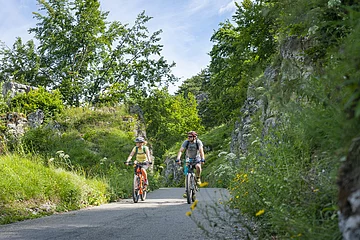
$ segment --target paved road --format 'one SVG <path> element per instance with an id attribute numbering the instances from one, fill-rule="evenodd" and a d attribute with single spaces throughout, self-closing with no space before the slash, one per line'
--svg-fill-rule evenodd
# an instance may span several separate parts
<path id="1" fill-rule="evenodd" d="M 142 202 L 140 199 L 135 205 L 130 198 L 117 202 L 66 213 L 58 214 L 37 219 L 29 220 L 6 225 L 0 225 L 0 240 L 18 240 L 22 239 L 31 240 L 66 240 L 70 239 L 83 240 L 103 240 L 126 239 L 169 239 L 173 240 L 188 239 L 208 239 L 196 225 L 185 213 L 190 211 L 190 205 L 186 203 L 186 199 L 182 198 L 183 188 L 162 188 L 148 194 L 146 201 Z M 224 197 L 227 193 L 224 189 L 204 188 L 196 195 L 200 205 L 194 211 L 193 217 L 197 215 L 197 210 L 210 205 Z"/>

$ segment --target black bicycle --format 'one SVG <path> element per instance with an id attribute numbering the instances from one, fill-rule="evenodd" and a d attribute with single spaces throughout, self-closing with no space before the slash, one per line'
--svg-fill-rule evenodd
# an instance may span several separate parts
<path id="1" fill-rule="evenodd" d="M 187 199 L 187 203 L 190 204 L 190 203 L 195 201 L 196 199 L 196 192 L 200 190 L 199 189 L 196 182 L 196 174 L 195 176 L 196 164 L 197 164 L 196 159 L 188 159 L 188 161 L 186 161 L 186 166 L 188 167 L 186 175 L 186 179 L 185 184 Z"/>

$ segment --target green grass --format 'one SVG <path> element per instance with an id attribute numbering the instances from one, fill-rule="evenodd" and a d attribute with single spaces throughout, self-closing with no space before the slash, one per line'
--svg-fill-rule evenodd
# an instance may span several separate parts
<path id="1" fill-rule="evenodd" d="M 49 121 L 41 127 L 28 130 L 22 138 L 21 155 L 15 154 L 0 157 L 0 175 L 5 176 L 0 179 L 0 208 L 4 209 L 0 223 L 6 223 L 51 214 L 57 211 L 67 211 L 116 200 L 131 197 L 132 190 L 133 168 L 123 164 L 134 146 L 134 133 L 136 118 L 128 115 L 123 107 L 84 108 L 66 108 L 63 113 L 57 116 L 56 121 Z M 150 190 L 160 187 L 159 173 L 149 173 Z"/>
<path id="2" fill-rule="evenodd" d="M 42 164 L 43 159 L 34 157 L 30 160 L 27 158 L 16 155 L 5 155 L 0 157 L 0 173 L 2 177 L 0 179 L 0 206 L 3 210 L 0 214 L 0 224 L 4 224 L 25 219 L 40 217 L 46 215 L 59 211 L 73 210 L 92 205 L 98 205 L 107 202 L 109 198 L 108 186 L 103 180 L 97 179 L 88 179 L 73 172 L 66 171 L 60 168 L 46 167 Z"/>

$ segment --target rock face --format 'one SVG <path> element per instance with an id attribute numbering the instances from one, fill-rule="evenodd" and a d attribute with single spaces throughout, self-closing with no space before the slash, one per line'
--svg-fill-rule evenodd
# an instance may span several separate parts
<path id="1" fill-rule="evenodd" d="M 7 96 L 11 98 L 13 98 L 16 94 L 21 93 L 28 93 L 30 90 L 38 88 L 26 85 L 13 82 L 6 82 L 3 84 L 2 91 L 3 96 Z"/>
<path id="2" fill-rule="evenodd" d="M 33 128 L 40 126 L 43 122 L 44 118 L 44 112 L 40 109 L 36 110 L 36 111 L 29 114 L 28 115 L 27 117 L 28 121 L 30 127 Z"/>
<path id="3" fill-rule="evenodd" d="M 339 227 L 343 235 L 343 240 L 351 240 L 360 239 L 360 137 L 353 140 L 352 145 L 349 150 L 347 157 L 345 161 L 340 169 L 338 182 L 339 190 L 338 198 L 339 208 L 338 217 L 339 215 Z"/>
<path id="4" fill-rule="evenodd" d="M 277 110 L 276 106 L 271 105 L 271 98 L 274 96 L 268 96 L 263 94 L 264 90 L 269 90 L 276 83 L 280 82 L 280 84 L 291 81 L 297 81 L 301 84 L 305 84 L 313 71 L 310 63 L 304 57 L 303 51 L 307 48 L 309 44 L 306 40 L 295 37 L 290 37 L 281 45 L 280 54 L 281 63 L 276 67 L 268 67 L 265 71 L 260 86 L 250 85 L 247 92 L 247 98 L 241 110 L 240 117 L 235 126 L 235 129 L 232 135 L 231 152 L 240 155 L 247 155 L 247 145 L 248 147 L 254 117 L 259 117 L 264 127 L 262 130 L 262 138 L 268 133 L 269 128 L 275 127 L 278 120 L 279 113 Z"/>

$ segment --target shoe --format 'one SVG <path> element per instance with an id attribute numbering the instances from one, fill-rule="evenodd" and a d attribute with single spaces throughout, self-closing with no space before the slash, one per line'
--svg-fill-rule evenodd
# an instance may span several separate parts
<path id="1" fill-rule="evenodd" d="M 183 195 L 183 198 L 187 198 L 187 194 L 186 191 Z"/>
<path id="2" fill-rule="evenodd" d="M 197 184 L 200 185 L 201 185 L 201 179 L 199 178 L 197 178 Z"/>

